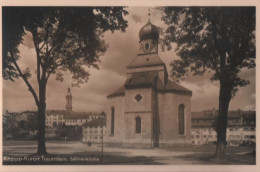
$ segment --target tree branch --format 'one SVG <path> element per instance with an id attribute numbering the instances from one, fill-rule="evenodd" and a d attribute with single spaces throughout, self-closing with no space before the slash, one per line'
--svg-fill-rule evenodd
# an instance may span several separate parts
<path id="1" fill-rule="evenodd" d="M 58 67 L 63 65 L 64 63 L 61 62 L 61 63 L 54 66 L 47 75 L 46 80 L 46 82 L 53 71 L 54 73 L 54 70 L 58 68 Z"/>
<path id="2" fill-rule="evenodd" d="M 22 78 L 28 87 L 28 89 L 32 94 L 35 100 L 36 105 L 39 106 L 39 101 L 37 96 L 34 90 L 29 82 L 25 76 L 22 72 L 15 59 L 12 53 L 11 54 L 11 58 L 15 66 L 19 73 L 19 74 Z"/>
<path id="3" fill-rule="evenodd" d="M 39 84 L 41 79 L 40 78 L 40 72 L 41 74 L 40 69 L 41 65 L 42 66 L 41 62 L 39 49 L 37 41 L 37 37 L 36 39 L 37 35 L 37 27 L 35 31 L 32 31 L 34 46 L 35 46 L 37 61 L 37 79 Z"/>
<path id="4" fill-rule="evenodd" d="M 212 65 L 215 69 L 215 71 L 218 77 L 219 77 L 219 67 L 218 69 L 217 64 L 216 60 L 215 62 L 213 58 L 209 57 L 209 59 Z"/>
<path id="5" fill-rule="evenodd" d="M 40 52 L 46 43 L 44 42 L 43 44 L 39 49 Z"/>

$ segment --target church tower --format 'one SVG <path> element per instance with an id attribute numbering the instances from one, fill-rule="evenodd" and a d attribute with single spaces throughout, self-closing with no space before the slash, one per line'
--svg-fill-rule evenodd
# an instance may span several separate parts
<path id="1" fill-rule="evenodd" d="M 66 97 L 66 110 L 69 112 L 73 111 L 72 110 L 72 96 L 70 90 L 70 88 L 68 88 L 68 91 Z"/>
<path id="2" fill-rule="evenodd" d="M 157 27 L 151 23 L 150 18 L 147 23 L 139 30 L 139 48 L 136 55 L 127 67 L 127 77 L 123 86 L 107 96 L 108 100 L 107 111 L 107 127 L 108 137 L 106 137 L 106 142 L 123 144 L 125 146 L 136 147 L 149 147 L 172 146 L 176 144 L 186 144 L 190 143 L 191 134 L 191 101 L 192 91 L 189 90 L 169 79 L 165 63 L 161 59 L 158 54 L 158 49 L 159 31 Z"/>
<path id="3" fill-rule="evenodd" d="M 151 72 L 158 77 L 162 85 L 165 86 L 167 83 L 168 75 L 166 67 L 164 63 L 160 58 L 158 55 L 158 45 L 159 33 L 158 28 L 149 21 L 140 29 L 139 34 L 139 50 L 137 55 L 127 67 L 127 79 L 132 79 L 133 75 L 140 74 L 144 71 L 147 75 L 147 72 L 151 74 Z"/>

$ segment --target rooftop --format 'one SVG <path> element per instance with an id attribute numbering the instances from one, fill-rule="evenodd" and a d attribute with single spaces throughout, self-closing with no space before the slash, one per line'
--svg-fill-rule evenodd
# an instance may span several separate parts
<path id="1" fill-rule="evenodd" d="M 124 96 L 125 94 L 125 88 L 140 87 L 145 87 L 156 86 L 157 90 L 161 92 L 172 92 L 176 93 L 192 95 L 192 91 L 189 90 L 174 82 L 170 80 L 169 79 L 165 86 L 163 86 L 162 82 L 158 79 L 157 74 L 156 72 L 144 72 L 142 73 L 137 73 L 132 75 L 134 76 L 130 79 L 127 79 L 124 86 L 122 86 L 118 89 L 113 92 L 106 97 L 109 98 L 110 98 L 118 96 Z"/>
<path id="2" fill-rule="evenodd" d="M 140 67 L 144 67 L 159 66 L 165 66 L 164 62 L 162 61 L 158 55 L 159 54 L 145 54 L 143 55 L 139 55 L 134 58 L 127 67 L 128 69 Z"/>
<path id="3" fill-rule="evenodd" d="M 218 115 L 218 110 L 205 110 L 207 111 L 196 112 L 192 112 L 191 115 L 192 119 L 213 119 L 217 117 Z M 242 116 L 245 117 L 251 118 L 255 118 L 255 111 L 246 111 L 236 110 L 232 110 L 228 112 L 228 117 L 229 119 L 236 118 L 241 118 Z"/>
<path id="4" fill-rule="evenodd" d="M 82 126 L 84 127 L 95 126 L 103 126 L 101 125 L 106 126 L 106 120 L 104 119 L 105 120 L 101 119 L 96 119 L 89 121 L 85 122 Z"/>
<path id="5" fill-rule="evenodd" d="M 90 116 L 101 116 L 102 114 L 103 113 L 93 112 L 73 112 L 75 111 L 69 112 L 65 110 L 48 110 L 50 111 L 46 111 L 46 115 L 63 115 L 65 119 L 89 119 Z"/>

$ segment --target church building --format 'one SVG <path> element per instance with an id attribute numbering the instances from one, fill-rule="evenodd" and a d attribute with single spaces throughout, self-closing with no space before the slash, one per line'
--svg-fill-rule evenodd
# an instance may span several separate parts
<path id="1" fill-rule="evenodd" d="M 140 46 L 137 56 L 133 59 L 127 67 L 127 78 L 123 86 L 107 96 L 108 100 L 108 104 L 106 112 L 107 116 L 107 134 L 105 140 L 106 143 L 116 144 L 128 147 L 152 147 L 172 146 L 178 144 L 191 144 L 191 101 L 192 91 L 191 91 L 168 79 L 168 74 L 165 64 L 158 55 L 158 45 L 159 33 L 157 27 L 150 22 L 150 20 L 139 30 Z"/>

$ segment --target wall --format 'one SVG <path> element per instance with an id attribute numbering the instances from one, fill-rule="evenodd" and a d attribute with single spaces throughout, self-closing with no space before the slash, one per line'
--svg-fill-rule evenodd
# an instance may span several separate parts
<path id="1" fill-rule="evenodd" d="M 147 113 L 126 113 L 125 116 L 125 134 L 124 143 L 151 143 L 151 113 Z M 136 133 L 136 117 L 138 117 L 138 115 L 141 119 L 141 133 Z"/>
<path id="2" fill-rule="evenodd" d="M 116 96 L 118 97 L 113 97 L 108 99 L 108 105 L 107 103 L 105 112 L 107 115 L 107 121 L 106 126 L 107 132 L 106 130 L 106 135 L 104 138 L 104 142 L 116 142 L 121 143 L 123 142 L 124 134 L 124 120 L 125 104 L 125 100 L 124 96 Z M 114 107 L 115 111 L 114 126 L 114 135 L 111 135 L 111 108 Z"/>
<path id="3" fill-rule="evenodd" d="M 191 143 L 191 96 L 178 94 L 176 93 L 158 93 L 159 112 L 160 116 L 159 115 L 160 125 L 160 133 L 159 137 L 160 141 L 160 144 L 169 143 L 169 144 L 182 143 L 187 143 L 187 144 Z M 185 108 L 184 113 L 185 117 L 185 121 L 184 123 L 185 127 L 184 131 L 185 135 L 179 135 L 178 132 L 179 132 L 178 127 L 178 108 L 180 104 L 184 104 Z"/>
<path id="4" fill-rule="evenodd" d="M 141 88 L 137 89 L 127 89 L 125 93 L 125 111 L 126 113 L 131 112 L 151 112 L 151 100 L 152 96 L 151 93 L 152 89 L 150 88 Z M 141 94 L 142 96 L 142 100 L 139 102 L 138 103 L 135 99 L 136 94 Z"/>
<path id="5" fill-rule="evenodd" d="M 103 130 L 101 126 L 96 126 L 98 127 L 91 127 L 93 128 L 87 127 L 83 127 L 82 130 L 82 142 L 101 143 L 102 143 L 102 136 L 106 135 L 106 128 L 104 125 Z M 103 135 L 102 133 L 103 131 Z"/>
<path id="6" fill-rule="evenodd" d="M 141 143 L 151 144 L 152 120 L 152 89 L 150 88 L 140 88 L 138 89 L 128 89 L 126 90 L 125 107 L 125 136 L 124 143 L 138 143 L 143 144 Z M 136 122 L 135 118 L 139 116 L 141 119 L 141 133 L 135 133 Z M 136 94 L 140 94 L 142 96 L 142 100 L 138 102 L 135 99 Z"/>

